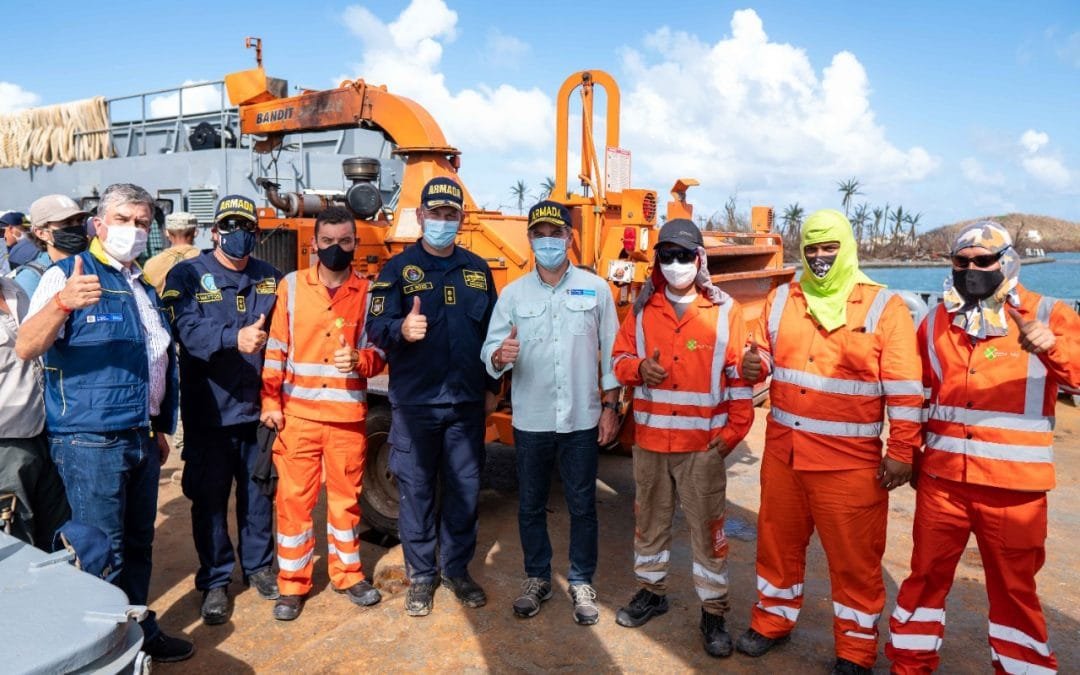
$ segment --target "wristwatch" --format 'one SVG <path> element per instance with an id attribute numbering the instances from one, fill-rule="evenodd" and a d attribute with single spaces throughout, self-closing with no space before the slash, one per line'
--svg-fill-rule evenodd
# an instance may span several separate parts
<path id="1" fill-rule="evenodd" d="M 608 402 L 604 401 L 606 402 L 602 402 L 602 408 L 611 410 L 617 413 L 619 412 L 619 407 L 618 403 L 612 402 Z"/>

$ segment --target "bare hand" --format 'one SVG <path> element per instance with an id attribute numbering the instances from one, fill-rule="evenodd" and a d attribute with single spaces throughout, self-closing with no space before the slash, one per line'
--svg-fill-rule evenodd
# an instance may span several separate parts
<path id="1" fill-rule="evenodd" d="M 912 464 L 898 461 L 887 456 L 883 458 L 876 475 L 882 488 L 890 491 L 902 485 L 910 480 L 912 475 Z"/>
<path id="2" fill-rule="evenodd" d="M 284 418 L 282 412 L 278 411 L 264 411 L 260 417 L 260 422 L 265 426 L 279 432 L 284 429 Z"/>
<path id="3" fill-rule="evenodd" d="M 642 361 L 639 367 L 639 371 L 646 385 L 651 386 L 655 386 L 663 382 L 668 377 L 668 372 L 659 364 L 660 353 L 660 349 L 655 349 L 652 356 Z"/>
<path id="4" fill-rule="evenodd" d="M 717 450 L 724 458 L 731 453 L 732 449 L 728 447 L 722 436 L 718 435 L 709 441 L 707 448 L 709 450 Z"/>
<path id="5" fill-rule="evenodd" d="M 242 353 L 250 354 L 258 352 L 265 344 L 269 334 L 263 329 L 265 324 L 265 314 L 260 314 L 258 319 L 253 323 L 240 329 L 237 335 L 237 349 Z"/>
<path id="6" fill-rule="evenodd" d="M 619 420 L 616 411 L 609 408 L 603 408 L 599 423 L 598 444 L 602 447 L 607 445 L 614 441 L 617 435 L 619 428 Z"/>
<path id="7" fill-rule="evenodd" d="M 156 440 L 159 449 L 160 465 L 164 465 L 169 457 L 171 450 L 168 440 L 164 434 L 159 432 L 154 432 L 154 436 Z"/>
<path id="8" fill-rule="evenodd" d="M 752 383 L 757 382 L 760 378 L 763 370 L 761 357 L 758 351 L 758 346 L 751 333 L 751 343 L 750 347 L 744 354 L 741 366 L 741 373 L 742 379 Z"/>
<path id="9" fill-rule="evenodd" d="M 1024 350 L 1034 354 L 1045 352 L 1053 348 L 1056 342 L 1056 338 L 1047 325 L 1037 320 L 1026 321 L 1020 313 L 1013 306 L 1006 306 L 1010 315 L 1018 325 L 1020 333 L 1020 345 Z"/>
<path id="10" fill-rule="evenodd" d="M 496 352 L 496 360 L 499 365 L 499 370 L 515 363 L 520 351 L 520 343 L 517 339 L 517 326 L 512 326 L 509 336 L 503 340 L 499 348 Z"/>
<path id="11" fill-rule="evenodd" d="M 420 300 L 419 296 L 414 296 L 412 309 L 406 316 L 401 326 L 401 331 L 404 339 L 410 342 L 416 342 L 422 340 L 426 336 L 427 324 L 426 316 L 420 313 Z"/>
<path id="12" fill-rule="evenodd" d="M 355 349 L 347 345 L 344 335 L 339 335 L 339 340 L 340 346 L 334 353 L 334 364 L 338 371 L 344 373 L 348 373 L 352 372 L 356 369 L 359 359 L 359 352 Z"/>
<path id="13" fill-rule="evenodd" d="M 71 309 L 81 309 L 91 306 L 100 300 L 102 292 L 98 276 L 93 274 L 83 274 L 83 263 L 81 257 L 76 257 L 71 273 L 65 285 L 59 292 L 59 298 L 62 304 Z"/>

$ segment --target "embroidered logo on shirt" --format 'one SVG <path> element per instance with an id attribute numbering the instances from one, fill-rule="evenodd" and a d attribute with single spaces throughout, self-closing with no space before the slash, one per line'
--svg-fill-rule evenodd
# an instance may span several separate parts
<path id="1" fill-rule="evenodd" d="M 997 351 L 996 347 L 992 346 L 988 346 L 984 351 L 984 355 L 986 359 L 991 360 L 995 359 L 997 355 Z"/>
<path id="2" fill-rule="evenodd" d="M 384 296 L 373 296 L 369 312 L 373 316 L 378 316 L 382 314 L 384 310 Z"/>
<path id="3" fill-rule="evenodd" d="M 477 289 L 488 291 L 487 277 L 483 272 L 471 270 L 463 270 L 464 279 L 466 286 Z"/>
<path id="4" fill-rule="evenodd" d="M 413 265 L 408 265 L 403 268 L 402 275 L 405 280 L 411 284 L 415 284 L 424 278 L 424 272 L 420 267 Z"/>
<path id="5" fill-rule="evenodd" d="M 336 317 L 338 318 L 335 318 L 334 323 L 335 328 L 340 329 L 344 326 L 345 322 L 344 318 L 340 317 Z"/>
<path id="6" fill-rule="evenodd" d="M 376 281 L 371 284 L 371 290 L 389 288 L 392 286 L 392 283 L 383 281 Z"/>
<path id="7" fill-rule="evenodd" d="M 276 293 L 277 287 L 277 281 L 272 277 L 267 277 L 258 282 L 255 287 L 256 293 L 261 294 L 272 294 Z"/>
<path id="8" fill-rule="evenodd" d="M 216 281 L 211 273 L 206 273 L 201 277 L 200 281 L 203 288 L 207 291 L 212 293 L 219 291 L 218 287 L 216 285 Z"/>
<path id="9" fill-rule="evenodd" d="M 180 291 L 173 289 L 169 289 L 164 291 L 160 297 L 163 300 L 180 297 Z"/>
<path id="10" fill-rule="evenodd" d="M 119 322 L 123 322 L 123 317 L 121 313 L 107 313 L 103 314 L 88 314 L 86 317 L 86 322 L 91 324 L 96 323 Z"/>

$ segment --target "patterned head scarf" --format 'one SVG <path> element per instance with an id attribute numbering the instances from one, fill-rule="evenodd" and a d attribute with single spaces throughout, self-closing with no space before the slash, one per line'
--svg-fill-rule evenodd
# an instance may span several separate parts
<path id="1" fill-rule="evenodd" d="M 980 301 L 967 301 L 956 288 L 951 273 L 944 282 L 943 303 L 950 314 L 954 314 L 953 323 L 973 337 L 982 339 L 991 336 L 1002 336 L 1008 333 L 1005 309 L 1006 301 L 1019 308 L 1019 296 L 1015 289 L 1019 281 L 1020 257 L 1013 247 L 1012 238 L 1006 229 L 996 222 L 985 220 L 971 223 L 960 230 L 951 249 L 953 254 L 965 248 L 976 246 L 985 248 L 992 253 L 1002 252 L 1000 263 L 1004 280 L 990 297 Z"/>
<path id="2" fill-rule="evenodd" d="M 820 325 L 830 332 L 846 324 L 846 308 L 849 295 L 857 283 L 880 285 L 868 278 L 859 268 L 857 246 L 850 223 L 843 213 L 835 210 L 826 209 L 816 211 L 807 218 L 801 227 L 800 255 L 803 261 L 803 271 L 799 282 L 807 301 L 809 312 Z M 840 246 L 836 259 L 829 271 L 821 278 L 816 277 L 811 270 L 803 252 L 806 246 L 832 241 L 839 242 Z"/>

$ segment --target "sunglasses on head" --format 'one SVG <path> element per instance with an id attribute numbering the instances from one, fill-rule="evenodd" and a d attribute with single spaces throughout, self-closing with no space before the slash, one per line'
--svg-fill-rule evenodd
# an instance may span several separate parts
<path id="1" fill-rule="evenodd" d="M 676 261 L 683 264 L 694 262 L 697 258 L 697 252 L 692 250 L 681 248 L 663 248 L 657 250 L 657 259 L 662 264 L 670 264 Z"/>
<path id="2" fill-rule="evenodd" d="M 996 253 L 979 255 L 969 257 L 956 254 L 951 255 L 952 265 L 960 269 L 967 269 L 973 262 L 977 268 L 986 268 L 991 266 L 1000 259 L 1007 249 L 1004 249 Z"/>
<path id="3" fill-rule="evenodd" d="M 218 231 L 222 233 L 228 233 L 240 229 L 250 232 L 256 232 L 258 227 L 256 223 L 245 218 L 227 218 L 216 223 Z"/>

